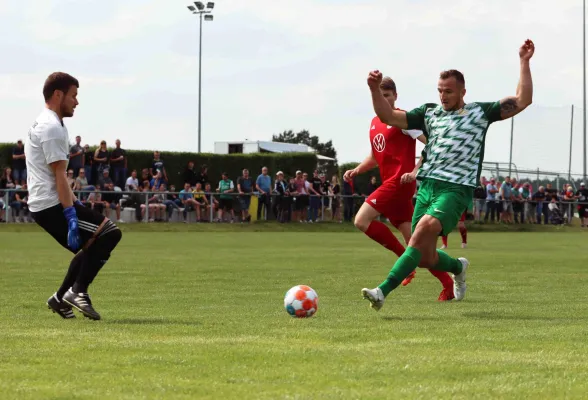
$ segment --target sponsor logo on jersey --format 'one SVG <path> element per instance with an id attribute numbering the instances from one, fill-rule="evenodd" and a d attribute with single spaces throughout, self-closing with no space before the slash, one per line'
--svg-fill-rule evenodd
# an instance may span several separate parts
<path id="1" fill-rule="evenodd" d="M 373 145 L 374 149 L 378 152 L 383 152 L 386 146 L 386 143 L 384 135 L 380 133 L 376 135 L 373 139 Z"/>

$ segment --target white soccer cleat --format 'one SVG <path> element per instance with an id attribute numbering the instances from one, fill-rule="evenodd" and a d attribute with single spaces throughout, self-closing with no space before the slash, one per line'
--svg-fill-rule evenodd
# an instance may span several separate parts
<path id="1" fill-rule="evenodd" d="M 384 295 L 379 287 L 373 289 L 368 289 L 366 288 L 362 289 L 361 293 L 364 299 L 367 299 L 371 303 L 370 306 L 372 308 L 376 311 L 379 311 L 382 307 L 384 303 L 385 299 Z"/>
<path id="2" fill-rule="evenodd" d="M 466 271 L 469 266 L 469 261 L 464 258 L 457 258 L 462 264 L 463 268 L 461 273 L 457 275 L 453 275 L 454 285 L 454 292 L 455 300 L 458 301 L 462 300 L 465 296 L 466 291 L 467 287 L 466 282 Z"/>
<path id="3" fill-rule="evenodd" d="M 467 247 L 467 243 L 462 243 L 461 247 L 463 248 L 461 249 L 465 249 Z"/>
<path id="4" fill-rule="evenodd" d="M 447 246 L 445 245 L 443 245 L 439 248 L 442 250 L 447 249 Z"/>

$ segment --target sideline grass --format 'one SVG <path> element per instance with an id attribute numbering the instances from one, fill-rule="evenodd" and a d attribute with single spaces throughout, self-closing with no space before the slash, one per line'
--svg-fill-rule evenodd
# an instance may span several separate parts
<path id="1" fill-rule="evenodd" d="M 308 232 L 239 232 L 239 226 L 230 231 L 207 231 L 141 232 L 126 232 L 119 248 L 91 288 L 94 304 L 104 319 L 98 322 L 85 320 L 63 321 L 43 305 L 63 277 L 69 255 L 44 234 L 31 227 L 19 227 L 20 233 L 8 230 L 0 232 L 0 399 L 63 399 L 224 398 L 228 399 L 467 398 L 584 398 L 588 392 L 588 309 L 586 237 L 585 232 L 535 233 L 472 233 L 468 250 L 458 249 L 459 235 L 450 235 L 450 254 L 467 256 L 472 263 L 466 299 L 460 303 L 440 304 L 435 301 L 441 287 L 427 271 L 419 271 L 412 284 L 393 293 L 380 313 L 373 312 L 358 294 L 363 286 L 373 287 L 384 278 L 395 258 L 359 233 Z M 321 297 L 317 316 L 307 320 L 294 320 L 283 311 L 282 300 L 286 291 L 295 284 L 309 284 Z"/>

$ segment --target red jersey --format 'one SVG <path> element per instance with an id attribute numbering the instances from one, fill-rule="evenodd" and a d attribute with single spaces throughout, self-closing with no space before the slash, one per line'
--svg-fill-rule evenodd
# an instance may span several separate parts
<path id="1" fill-rule="evenodd" d="M 412 172 L 415 166 L 416 138 L 422 134 L 422 131 L 410 130 L 405 130 L 382 123 L 378 117 L 374 117 L 370 127 L 370 139 L 373 156 L 379 166 L 382 183 L 390 179 L 399 181 L 403 174 Z"/>

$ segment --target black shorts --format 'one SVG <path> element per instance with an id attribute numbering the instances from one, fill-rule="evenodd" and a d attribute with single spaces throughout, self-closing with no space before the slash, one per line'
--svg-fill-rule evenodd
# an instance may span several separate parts
<path id="1" fill-rule="evenodd" d="M 233 198 L 227 199 L 220 198 L 219 201 L 219 208 L 222 209 L 229 211 L 231 211 L 233 208 Z"/>
<path id="2" fill-rule="evenodd" d="M 67 242 L 68 234 L 68 228 L 67 221 L 63 213 L 63 208 L 61 204 L 57 205 L 39 212 L 32 212 L 31 215 L 35 222 L 40 226 L 65 248 L 73 252 L 68 246 Z M 93 237 L 95 233 L 106 218 L 102 214 L 84 206 L 74 205 L 79 223 L 79 228 L 81 243 L 81 248 Z"/>
<path id="3" fill-rule="evenodd" d="M 305 209 L 308 207 L 309 201 L 308 195 L 304 195 L 296 197 L 295 209 L 298 211 L 301 211 Z"/>

